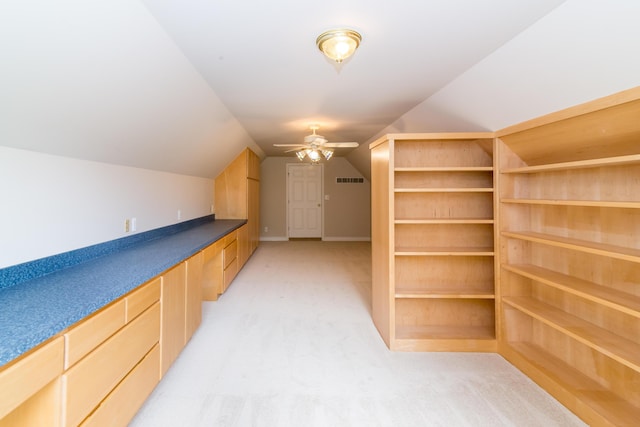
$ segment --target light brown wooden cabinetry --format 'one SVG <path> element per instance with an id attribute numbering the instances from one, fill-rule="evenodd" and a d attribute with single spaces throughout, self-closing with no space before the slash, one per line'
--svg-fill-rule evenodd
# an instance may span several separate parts
<path id="1" fill-rule="evenodd" d="M 114 418 L 121 419 L 120 425 L 126 425 L 159 381 L 159 357 L 153 355 L 158 353 L 158 345 L 160 334 L 160 278 L 142 286 L 68 329 L 64 334 L 51 340 L 0 373 L 0 394 L 4 389 L 8 394 L 0 399 L 0 426 L 35 425 L 42 426 L 111 425 Z M 126 396 L 121 392 L 125 389 L 136 393 Z"/>
<path id="2" fill-rule="evenodd" d="M 640 418 L 640 90 L 632 90 L 498 132 L 500 215 L 500 353 L 589 423 L 595 425 L 635 425 Z"/>
<path id="3" fill-rule="evenodd" d="M 161 376 L 164 376 L 185 345 L 186 315 L 186 263 L 181 263 L 163 274 L 162 277 L 162 306 L 160 347 L 161 351 Z"/>
<path id="4" fill-rule="evenodd" d="M 58 337 L 36 349 L 10 366 L 4 368 L 0 373 L 0 426 L 5 427 L 27 425 L 37 425 L 58 426 L 60 415 L 60 388 L 59 377 L 63 369 L 64 341 L 62 337 Z"/>
<path id="5" fill-rule="evenodd" d="M 159 360 L 150 372 L 148 367 L 144 375 L 139 375 L 138 366 L 144 362 L 145 366 L 149 366 L 149 354 L 157 351 L 160 334 L 160 279 L 155 279 L 146 284 L 76 325 L 64 334 L 65 342 L 65 371 L 61 378 L 62 386 L 62 426 L 97 425 L 85 418 L 93 413 L 90 418 L 97 421 L 94 411 L 101 413 L 103 417 L 109 418 L 115 416 L 113 412 L 107 409 L 123 399 L 121 395 L 122 383 L 137 383 L 137 394 L 127 398 L 127 411 L 118 409 L 119 418 L 125 417 L 127 421 L 132 417 L 159 381 Z"/>
<path id="6" fill-rule="evenodd" d="M 493 134 L 488 133 L 460 134 L 403 134 L 387 135 L 372 144 L 372 193 L 373 317 L 377 327 L 388 346 L 396 350 L 477 351 L 496 351 L 495 318 L 494 255 Z"/>
<path id="7" fill-rule="evenodd" d="M 185 343 L 190 340 L 193 335 L 200 325 L 202 318 L 202 301 L 204 257 L 204 252 L 201 251 L 186 260 L 186 284 L 185 307 Z"/>
<path id="8" fill-rule="evenodd" d="M 203 250 L 203 280 L 202 289 L 203 299 L 215 301 L 220 295 L 224 293 L 246 261 L 248 257 L 248 251 L 249 243 L 247 238 L 248 234 L 248 227 L 246 223 L 238 229 L 231 232 L 209 246 Z"/>
<path id="9" fill-rule="evenodd" d="M 223 238 L 206 247 L 203 251 L 203 277 L 202 294 L 204 300 L 213 301 L 217 300 L 223 289 L 223 276 L 224 272 L 222 260 L 222 250 L 224 245 Z"/>
<path id="10" fill-rule="evenodd" d="M 254 252 L 258 245 L 259 239 L 259 203 L 260 159 L 251 149 L 246 149 L 227 166 L 224 171 L 217 176 L 215 182 L 215 199 L 216 219 L 247 219 L 249 243 L 249 256 Z"/>

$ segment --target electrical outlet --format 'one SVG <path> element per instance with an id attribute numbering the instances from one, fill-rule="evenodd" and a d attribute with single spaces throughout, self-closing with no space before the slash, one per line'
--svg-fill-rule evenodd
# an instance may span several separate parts
<path id="1" fill-rule="evenodd" d="M 131 232 L 130 231 L 130 221 L 129 219 L 125 219 L 124 229 L 125 233 Z"/>
<path id="2" fill-rule="evenodd" d="M 137 229 L 137 221 L 135 217 L 130 219 L 130 227 L 131 231 L 136 231 Z"/>
<path id="3" fill-rule="evenodd" d="M 267 233 L 268 233 L 269 229 L 268 226 L 265 226 L 264 228 L 264 232 Z"/>
<path id="4" fill-rule="evenodd" d="M 181 220 L 182 216 L 181 214 L 181 210 L 179 209 L 177 212 L 177 219 L 180 220 Z"/>

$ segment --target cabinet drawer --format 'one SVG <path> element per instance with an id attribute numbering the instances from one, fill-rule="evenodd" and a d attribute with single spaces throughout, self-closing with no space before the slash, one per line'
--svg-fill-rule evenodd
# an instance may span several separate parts
<path id="1" fill-rule="evenodd" d="M 90 416 L 83 422 L 81 426 L 102 426 L 127 425 L 159 382 L 160 351 L 159 345 L 155 345 L 152 349 L 144 358 L 106 398 Z"/>
<path id="2" fill-rule="evenodd" d="M 229 245 L 224 248 L 223 253 L 223 264 L 225 271 L 231 263 L 236 260 L 237 256 L 237 240 L 233 240 Z"/>
<path id="3" fill-rule="evenodd" d="M 63 365 L 64 342 L 63 337 L 58 337 L 12 365 L 0 371 L 0 418 L 5 416 L 59 375 L 62 371 Z"/>
<path id="4" fill-rule="evenodd" d="M 219 240 L 206 248 L 203 251 L 204 256 L 202 294 L 204 300 L 213 301 L 218 300 L 218 294 L 221 292 L 223 285 L 222 251 L 223 247 L 222 242 Z"/>
<path id="5" fill-rule="evenodd" d="M 125 323 L 125 309 L 126 305 L 124 299 L 117 302 L 101 310 L 64 334 L 65 344 L 65 359 L 64 368 L 67 369 L 76 363 L 93 349 L 95 348 L 121 328 Z"/>
<path id="6" fill-rule="evenodd" d="M 228 288 L 230 284 L 238 273 L 238 266 L 237 259 L 234 259 L 224 271 L 224 292 Z"/>
<path id="7" fill-rule="evenodd" d="M 63 425 L 68 426 L 78 425 L 143 357 L 159 340 L 160 332 L 160 304 L 157 303 L 110 338 L 70 369 L 62 376 L 63 384 Z"/>
<path id="8" fill-rule="evenodd" d="M 160 289 L 161 279 L 159 276 L 131 293 L 130 295 L 126 297 L 126 321 L 127 323 L 139 315 L 145 310 L 160 299 Z"/>

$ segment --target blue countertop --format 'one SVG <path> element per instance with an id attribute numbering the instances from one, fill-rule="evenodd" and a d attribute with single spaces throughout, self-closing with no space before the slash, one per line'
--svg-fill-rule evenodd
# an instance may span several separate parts
<path id="1" fill-rule="evenodd" d="M 112 253 L 89 260 L 0 290 L 0 366 L 9 362 L 72 325 L 189 257 L 245 223 L 245 220 L 213 220 L 164 237 L 155 237 L 151 240 L 139 242 Z"/>

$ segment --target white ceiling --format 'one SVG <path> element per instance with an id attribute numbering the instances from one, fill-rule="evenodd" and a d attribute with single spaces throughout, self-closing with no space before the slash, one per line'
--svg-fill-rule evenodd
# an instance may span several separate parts
<path id="1" fill-rule="evenodd" d="M 370 164 L 367 143 L 382 133 L 494 130 L 640 84 L 640 56 L 629 54 L 639 50 L 640 28 L 636 23 L 640 7 L 638 0 L 482 0 L 349 0 L 314 3 L 304 0 L 92 0 L 0 0 L 0 145 L 80 159 L 209 178 L 213 178 L 246 146 L 263 155 L 281 155 L 272 143 L 299 143 L 314 123 L 330 141 L 358 141 L 362 147 L 347 153 L 349 162 L 367 177 Z M 316 49 L 315 38 L 325 29 L 349 25 L 364 36 L 360 50 L 339 70 Z"/>
<path id="2" fill-rule="evenodd" d="M 354 141 L 365 143 L 380 131 L 562 3 L 562 0 L 366 0 L 326 0 L 322 2 L 299 0 L 243 1 L 235 0 L 141 0 L 207 82 L 229 111 L 267 155 L 282 155 L 282 150 L 272 148 L 273 143 L 299 143 L 308 132 L 308 125 L 315 124 L 321 126 L 320 133 L 332 141 Z M 360 48 L 353 57 L 339 68 L 323 57 L 314 44 L 316 37 L 327 29 L 345 26 L 356 30 L 364 36 Z"/>

